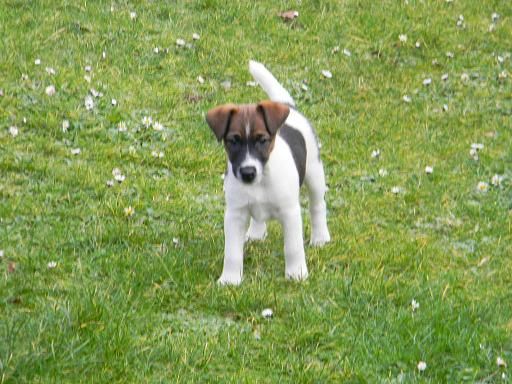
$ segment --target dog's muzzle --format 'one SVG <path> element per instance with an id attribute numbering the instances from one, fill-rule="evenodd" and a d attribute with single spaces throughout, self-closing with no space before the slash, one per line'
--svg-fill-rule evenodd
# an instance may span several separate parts
<path id="1" fill-rule="evenodd" d="M 245 166 L 247 167 L 242 167 L 239 169 L 239 173 L 241 178 L 244 183 L 249 183 L 253 182 L 256 176 L 256 167 L 252 166 Z"/>

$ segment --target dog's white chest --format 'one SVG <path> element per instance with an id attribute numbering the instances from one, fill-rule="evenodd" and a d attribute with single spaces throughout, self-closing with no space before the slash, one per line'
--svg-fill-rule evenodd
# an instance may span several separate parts
<path id="1" fill-rule="evenodd" d="M 259 221 L 265 221 L 269 219 L 274 219 L 278 218 L 281 207 L 280 207 L 282 199 L 276 199 L 276 195 L 275 186 L 265 183 L 265 179 L 262 184 L 246 186 L 242 184 L 233 177 L 228 177 L 225 184 L 226 192 L 226 202 L 228 206 L 237 209 L 245 210 L 249 212 L 250 216 Z"/>

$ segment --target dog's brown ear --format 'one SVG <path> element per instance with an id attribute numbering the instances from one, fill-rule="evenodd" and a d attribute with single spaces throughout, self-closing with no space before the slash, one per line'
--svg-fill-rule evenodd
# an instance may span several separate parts
<path id="1" fill-rule="evenodd" d="M 217 138 L 218 142 L 222 140 L 226 134 L 231 121 L 232 115 L 238 111 L 238 107 L 234 104 L 225 104 L 212 109 L 207 112 L 206 119 L 207 122 Z"/>
<path id="2" fill-rule="evenodd" d="M 272 101 L 261 101 L 257 106 L 257 110 L 262 113 L 267 129 L 271 135 L 275 135 L 277 131 L 283 124 L 288 116 L 290 111 L 288 106 L 284 104 Z"/>

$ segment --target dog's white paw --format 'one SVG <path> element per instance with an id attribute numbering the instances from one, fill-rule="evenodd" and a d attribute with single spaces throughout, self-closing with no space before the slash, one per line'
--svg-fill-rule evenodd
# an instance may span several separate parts
<path id="1" fill-rule="evenodd" d="M 320 247 L 324 245 L 329 242 L 331 241 L 330 235 L 328 231 L 324 231 L 326 232 L 316 234 L 312 234 L 310 242 L 310 245 L 316 247 Z"/>
<path id="2" fill-rule="evenodd" d="M 222 286 L 231 285 L 236 286 L 240 285 L 242 281 L 242 277 L 238 275 L 234 276 L 233 276 L 222 274 L 220 278 L 217 280 L 217 284 L 218 284 Z"/>
<path id="3" fill-rule="evenodd" d="M 286 270 L 286 278 L 298 281 L 302 281 L 307 279 L 308 275 L 308 270 L 306 265 L 299 265 L 298 267 L 288 268 Z"/>
<path id="4" fill-rule="evenodd" d="M 252 232 L 248 231 L 246 234 L 246 241 L 259 241 L 263 240 L 267 237 L 267 233 L 266 231 L 260 232 Z"/>
<path id="5" fill-rule="evenodd" d="M 252 220 L 246 234 L 246 241 L 252 241 L 263 240 L 267 237 L 266 225 L 263 221 L 263 223 L 258 223 Z"/>

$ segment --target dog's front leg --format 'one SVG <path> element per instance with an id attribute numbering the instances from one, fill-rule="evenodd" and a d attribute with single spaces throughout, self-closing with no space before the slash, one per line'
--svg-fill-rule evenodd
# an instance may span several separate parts
<path id="1" fill-rule="evenodd" d="M 235 210 L 227 208 L 225 213 L 224 220 L 225 245 L 223 270 L 218 282 L 220 285 L 238 285 L 241 283 L 243 274 L 243 249 L 245 236 L 245 232 L 247 228 L 248 217 L 248 213 L 242 210 Z"/>
<path id="2" fill-rule="evenodd" d="M 286 277 L 297 280 L 304 280 L 308 277 L 308 273 L 305 256 L 303 240 L 302 221 L 300 206 L 297 203 L 297 206 L 284 213 L 281 220 L 283 225 L 284 235 L 285 270 Z"/>

